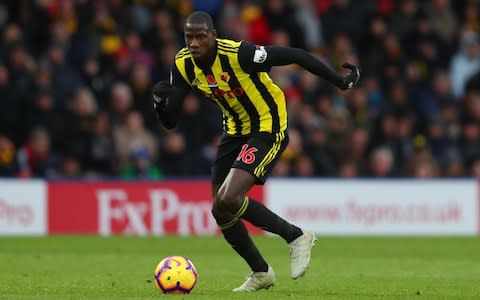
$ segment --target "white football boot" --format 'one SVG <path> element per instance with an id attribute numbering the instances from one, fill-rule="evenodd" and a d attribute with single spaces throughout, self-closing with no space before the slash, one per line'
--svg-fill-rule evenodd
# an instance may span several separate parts
<path id="1" fill-rule="evenodd" d="M 272 268 L 268 266 L 268 272 L 253 272 L 245 278 L 247 280 L 239 287 L 232 290 L 235 292 L 252 292 L 257 291 L 263 289 L 267 289 L 273 286 L 275 282 L 275 274 Z"/>
<path id="2" fill-rule="evenodd" d="M 291 278 L 296 279 L 304 275 L 309 265 L 310 259 L 311 250 L 315 244 L 316 238 L 314 234 L 308 231 L 302 230 L 303 234 L 299 237 L 290 243 L 289 242 L 291 261 Z"/>

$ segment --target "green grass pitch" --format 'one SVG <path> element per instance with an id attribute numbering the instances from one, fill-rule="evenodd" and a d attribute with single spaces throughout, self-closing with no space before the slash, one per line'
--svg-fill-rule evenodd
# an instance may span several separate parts
<path id="1" fill-rule="evenodd" d="M 288 247 L 281 239 L 268 236 L 255 236 L 254 241 L 277 273 L 277 283 L 273 288 L 250 294 L 234 294 L 231 289 L 241 284 L 248 270 L 246 265 L 220 237 L 125 237 L 54 236 L 42 238 L 0 237 L 0 299 L 277 299 L 480 299 L 480 239 L 459 237 L 446 238 L 366 237 L 320 237 L 312 255 L 311 267 L 303 278 L 294 281 L 289 278 L 289 260 Z M 169 255 L 185 255 L 193 261 L 199 273 L 199 280 L 191 295 L 162 295 L 152 281 L 154 268 L 161 259 Z"/>

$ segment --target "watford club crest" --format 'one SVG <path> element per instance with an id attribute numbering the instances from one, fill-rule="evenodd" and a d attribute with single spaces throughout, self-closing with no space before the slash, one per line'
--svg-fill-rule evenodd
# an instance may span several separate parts
<path id="1" fill-rule="evenodd" d="M 228 72 L 224 72 L 222 73 L 221 73 L 220 77 L 224 82 L 228 82 L 230 79 L 230 74 L 229 76 Z"/>

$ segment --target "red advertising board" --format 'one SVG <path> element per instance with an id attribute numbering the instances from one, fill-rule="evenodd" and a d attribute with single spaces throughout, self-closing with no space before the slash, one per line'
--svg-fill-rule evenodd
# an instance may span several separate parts
<path id="1" fill-rule="evenodd" d="M 53 234 L 68 233 L 109 235 L 114 234 L 153 235 L 171 234 L 192 235 L 214 234 L 218 232 L 218 228 L 211 214 L 211 190 L 210 181 L 176 181 L 154 182 L 49 182 L 48 187 L 48 233 Z M 248 194 L 253 198 L 263 202 L 263 187 L 257 186 Z M 249 227 L 254 232 L 261 232 L 255 228 Z"/>

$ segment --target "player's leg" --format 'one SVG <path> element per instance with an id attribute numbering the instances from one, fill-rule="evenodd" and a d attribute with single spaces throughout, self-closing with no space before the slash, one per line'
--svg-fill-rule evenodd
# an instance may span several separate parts
<path id="1" fill-rule="evenodd" d="M 280 133 L 273 135 L 264 133 L 256 135 L 250 138 L 244 146 L 244 153 L 248 153 L 244 157 L 240 157 L 234 162 L 233 167 L 245 170 L 251 174 L 257 184 L 263 184 L 273 168 L 274 164 L 285 148 L 288 143 L 288 137 Z M 241 218 L 248 221 L 257 227 L 279 235 L 288 243 L 292 242 L 297 238 L 302 235 L 301 229 L 288 222 L 273 212 L 264 205 L 254 199 L 246 198 L 247 203 L 246 208 Z"/>
<path id="2" fill-rule="evenodd" d="M 212 168 L 212 191 L 214 202 L 212 213 L 220 227 L 225 239 L 232 247 L 249 265 L 252 270 L 252 273 L 244 284 L 234 291 L 253 291 L 271 286 L 275 280 L 273 270 L 269 267 L 252 241 L 242 220 L 235 216 L 242 204 L 228 208 L 220 203 L 219 198 L 223 201 L 228 197 L 227 192 L 227 185 L 223 186 L 225 182 L 231 182 L 231 179 L 226 180 L 232 165 L 238 155 L 241 146 L 244 142 L 239 138 L 233 138 L 224 136 L 218 148 L 216 158 Z M 245 179 L 239 180 L 240 184 L 238 193 L 246 193 L 253 182 L 251 175 L 246 174 Z M 219 190 L 223 185 L 221 199 L 219 196 Z M 236 178 L 237 176 L 233 175 L 229 178 Z M 226 226 L 227 222 L 230 225 Z"/>
<path id="3" fill-rule="evenodd" d="M 235 217 L 235 213 L 231 213 L 228 209 L 221 207 L 222 205 L 218 203 L 223 196 L 219 196 L 218 193 L 221 185 L 214 183 L 213 188 L 214 204 L 212 209 L 212 213 L 217 223 L 218 224 L 225 239 L 232 247 L 247 263 L 253 272 L 266 272 L 268 269 L 268 265 L 253 242 L 243 222 L 239 217 Z"/>
<path id="4" fill-rule="evenodd" d="M 250 174 L 244 170 L 232 168 L 227 177 L 217 192 L 212 211 L 214 216 L 222 231 L 225 238 L 240 255 L 245 259 L 252 269 L 252 272 L 241 286 L 235 289 L 236 292 L 248 292 L 255 291 L 266 288 L 267 289 L 275 283 L 275 275 L 272 268 L 266 263 L 251 239 L 242 220 L 240 218 L 244 212 L 248 203 L 248 198 L 244 196 L 255 182 L 255 178 Z"/>
<path id="5" fill-rule="evenodd" d="M 288 222 L 273 212 L 264 205 L 253 199 L 246 198 L 247 203 L 246 208 L 241 217 L 257 227 L 279 235 L 289 244 L 291 251 L 291 277 L 296 279 L 302 276 L 308 267 L 310 260 L 310 253 L 316 239 L 312 233 L 302 230 L 296 226 Z M 255 176 L 257 184 L 263 184 L 273 169 L 276 162 L 288 144 L 288 137 L 282 133 L 274 135 L 260 134 L 249 139 L 247 149 L 254 149 L 252 154 L 258 153 L 262 160 L 248 164 L 251 159 L 237 159 L 233 167 L 245 169 Z"/>

